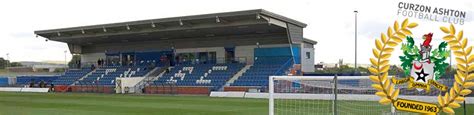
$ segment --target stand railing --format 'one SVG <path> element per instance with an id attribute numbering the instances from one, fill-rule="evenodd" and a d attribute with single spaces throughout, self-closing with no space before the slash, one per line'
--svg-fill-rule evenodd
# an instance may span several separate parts
<path id="1" fill-rule="evenodd" d="M 293 59 L 293 57 L 292 57 L 286 61 L 273 75 L 280 75 L 284 69 L 291 65 L 292 65 Z"/>
<path id="2" fill-rule="evenodd" d="M 134 86 L 135 92 L 136 93 L 143 93 L 142 91 L 145 86 L 151 82 L 153 82 L 154 78 L 161 73 L 166 70 L 169 66 L 165 66 L 167 67 L 161 67 L 160 69 L 156 68 L 155 68 L 146 75 L 145 74 L 145 78 Z M 159 74 L 154 74 L 154 73 L 158 73 Z"/>

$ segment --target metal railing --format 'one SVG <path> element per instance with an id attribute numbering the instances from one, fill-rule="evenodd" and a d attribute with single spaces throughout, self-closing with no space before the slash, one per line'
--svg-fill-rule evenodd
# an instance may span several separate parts
<path id="1" fill-rule="evenodd" d="M 291 58 L 287 60 L 288 61 L 284 63 L 274 74 L 275 75 L 280 75 L 280 74 L 283 70 L 283 69 L 287 68 L 287 67 L 292 65 L 293 63 L 293 57 L 291 57 Z"/>
<path id="2" fill-rule="evenodd" d="M 165 66 L 167 67 L 158 68 L 160 69 L 156 68 L 155 68 L 146 75 L 144 76 L 145 78 L 134 86 L 135 92 L 136 93 L 143 93 L 143 89 L 145 88 L 147 84 L 149 84 L 154 81 L 154 78 L 158 75 L 166 70 L 169 66 Z M 156 74 L 157 73 L 159 74 Z"/>
<path id="3" fill-rule="evenodd" d="M 153 86 L 149 88 L 158 88 L 156 89 L 150 89 L 150 92 L 148 93 L 155 94 L 167 94 L 174 95 L 178 94 L 177 88 L 178 86 L 174 83 L 158 83 L 154 82 L 149 86 Z"/>
<path id="4" fill-rule="evenodd" d="M 176 61 L 178 65 L 183 64 L 222 64 L 239 63 L 247 63 L 248 61 L 246 57 L 237 57 L 233 58 L 217 58 L 214 60 L 215 59 L 207 60 L 201 60 L 196 58 L 194 59 L 182 60 L 178 60 Z"/>

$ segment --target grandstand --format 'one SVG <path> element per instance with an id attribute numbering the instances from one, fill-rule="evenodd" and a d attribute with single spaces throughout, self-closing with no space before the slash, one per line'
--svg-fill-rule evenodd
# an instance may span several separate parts
<path id="1" fill-rule="evenodd" d="M 124 90 L 140 93 L 155 93 L 208 94 L 212 91 L 230 91 L 253 90 L 266 91 L 269 75 L 285 75 L 289 74 L 300 75 L 304 72 L 314 72 L 314 46 L 317 42 L 304 38 L 302 33 L 307 24 L 261 9 L 251 10 L 165 18 L 85 26 L 35 31 L 36 34 L 49 40 L 67 43 L 70 51 L 74 55 L 80 55 L 80 65 L 73 65 L 80 68 L 71 68 L 52 82 L 57 89 L 63 89 L 60 91 L 120 92 Z M 102 64 L 98 64 L 98 60 L 104 60 Z"/>

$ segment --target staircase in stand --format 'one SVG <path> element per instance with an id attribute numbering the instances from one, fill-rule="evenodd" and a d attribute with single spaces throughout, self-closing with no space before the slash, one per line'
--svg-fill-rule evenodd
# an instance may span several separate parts
<path id="1" fill-rule="evenodd" d="M 223 88 L 226 86 L 230 86 L 230 84 L 231 84 L 241 76 L 244 74 L 242 73 L 244 73 L 253 65 L 247 65 L 244 67 L 238 72 L 230 79 L 228 80 L 224 86 L 219 89 L 221 91 L 223 91 Z"/>
<path id="2" fill-rule="evenodd" d="M 69 86 L 74 86 L 75 85 L 80 81 L 86 78 L 93 73 L 96 72 L 97 68 L 91 71 L 85 75 L 78 79 L 72 84 Z"/>
<path id="3" fill-rule="evenodd" d="M 135 90 L 134 89 L 135 93 L 143 93 L 142 90 L 148 83 L 156 79 L 160 76 L 163 75 L 168 67 L 160 67 L 162 68 L 156 67 L 144 76 L 145 78 L 138 83 L 134 86 Z"/>

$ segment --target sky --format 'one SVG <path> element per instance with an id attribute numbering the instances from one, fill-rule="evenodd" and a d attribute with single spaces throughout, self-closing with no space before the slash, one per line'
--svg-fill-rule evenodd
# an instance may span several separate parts
<path id="1" fill-rule="evenodd" d="M 371 56 L 371 50 L 374 46 L 374 40 L 379 37 L 381 32 L 385 32 L 388 27 L 396 20 L 402 21 L 405 17 L 397 16 L 397 5 L 400 1 L 467 11 L 467 22 L 463 25 L 455 25 L 459 29 L 463 29 L 466 37 L 471 38 L 468 45 L 473 45 L 474 41 L 474 2 L 470 0 L 234 0 L 230 1 L 218 0 L 133 0 L 127 1 L 123 0 L 11 0 L 0 2 L 0 29 L 0 57 L 6 57 L 9 53 L 9 58 L 13 61 L 64 61 L 65 51 L 69 49 L 65 43 L 50 41 L 46 42 L 44 38 L 36 37 L 33 32 L 39 30 L 99 24 L 149 19 L 233 11 L 256 9 L 263 9 L 309 24 L 304 30 L 304 37 L 319 42 L 315 47 L 315 62 L 336 63 L 339 59 L 343 59 L 345 63 L 354 63 L 354 33 L 355 29 L 354 10 L 358 11 L 358 63 L 368 64 Z M 448 23 L 435 22 L 415 19 L 409 19 L 420 24 L 413 32 L 417 43 L 421 43 L 421 36 L 429 32 L 434 32 L 434 44 L 440 44 L 442 35 L 439 26 L 448 26 Z M 392 60 L 398 60 L 401 51 L 395 51 Z M 67 61 L 71 58 L 70 54 L 66 53 Z"/>

